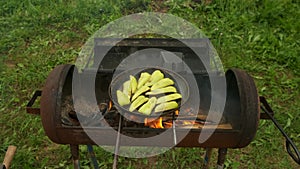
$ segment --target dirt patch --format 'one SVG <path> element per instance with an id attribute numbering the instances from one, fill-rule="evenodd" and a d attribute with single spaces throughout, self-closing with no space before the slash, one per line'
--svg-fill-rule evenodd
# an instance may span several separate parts
<path id="1" fill-rule="evenodd" d="M 153 156 L 153 157 L 146 158 L 148 159 L 148 166 L 156 166 L 157 160 L 158 162 L 157 156 Z"/>
<path id="2" fill-rule="evenodd" d="M 10 68 L 15 68 L 16 67 L 16 63 L 14 61 L 10 60 L 7 60 L 4 62 L 7 67 Z"/>
<path id="3" fill-rule="evenodd" d="M 151 8 L 152 8 L 154 12 L 158 12 L 165 13 L 170 9 L 163 3 L 166 1 L 162 0 L 158 0 L 156 1 L 152 1 L 151 4 Z"/>

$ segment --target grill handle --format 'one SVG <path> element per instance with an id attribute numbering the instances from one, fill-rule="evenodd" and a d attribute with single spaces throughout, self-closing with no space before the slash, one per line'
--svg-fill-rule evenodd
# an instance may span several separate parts
<path id="1" fill-rule="evenodd" d="M 36 90 L 34 94 L 28 103 L 26 107 L 26 109 L 27 113 L 31 114 L 40 115 L 40 108 L 34 108 L 32 107 L 38 97 L 42 95 L 42 91 L 40 90 Z"/>
<path id="2" fill-rule="evenodd" d="M 268 116 L 268 118 L 263 118 L 266 119 L 271 119 L 272 121 L 275 125 L 280 131 L 285 138 L 286 140 L 286 148 L 288 153 L 296 163 L 300 165 L 300 153 L 296 146 L 289 136 L 288 136 L 280 125 L 276 120 L 274 117 L 274 113 L 268 103 L 264 97 L 260 96 L 260 102 L 262 103 L 261 108 L 264 113 L 262 113 Z"/>

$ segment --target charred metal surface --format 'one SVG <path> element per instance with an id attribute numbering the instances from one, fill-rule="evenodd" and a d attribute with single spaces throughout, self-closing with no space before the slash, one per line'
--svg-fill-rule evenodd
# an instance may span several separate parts
<path id="1" fill-rule="evenodd" d="M 40 115 L 40 108 L 36 108 L 32 107 L 34 103 L 39 96 L 41 96 L 42 92 L 43 91 L 38 90 L 36 91 L 35 92 L 33 96 L 27 105 L 26 108 L 27 113 L 31 114 Z"/>
<path id="2" fill-rule="evenodd" d="M 72 156 L 74 169 L 80 169 L 79 156 L 79 145 L 70 145 L 71 154 Z"/>
<path id="3" fill-rule="evenodd" d="M 109 145 L 113 146 L 116 144 L 110 140 L 117 140 L 117 135 L 112 132 L 109 128 L 85 128 L 85 132 L 81 127 L 57 127 L 57 136 L 60 140 L 55 143 L 62 144 L 71 144 L 69 143 L 78 144 L 91 144 L 95 145 L 94 141 L 90 139 L 86 132 L 91 133 L 95 136 L 98 136 L 94 138 L 103 145 Z M 238 138 L 239 131 L 229 130 L 216 130 L 212 136 L 205 142 L 200 144 L 198 141 L 201 129 L 193 129 L 175 146 L 177 147 L 194 147 L 227 148 L 234 148 L 236 145 L 236 141 Z M 161 133 L 167 130 L 165 129 L 158 129 L 146 128 L 142 129 L 134 128 L 122 128 L 122 134 L 138 138 L 139 137 L 144 138 L 148 136 L 149 141 L 144 141 L 132 142 L 132 140 L 128 140 L 125 138 L 120 141 L 120 146 L 152 146 L 165 147 L 174 146 L 173 139 L 173 133 L 171 132 L 166 136 L 163 142 L 157 142 L 154 138 L 152 142 L 150 136 L 161 134 Z M 179 138 L 186 134 L 187 129 L 176 129 L 176 134 L 178 138 Z"/>
<path id="4" fill-rule="evenodd" d="M 96 38 L 94 41 L 94 51 L 95 55 L 93 63 L 100 63 L 100 67 L 103 69 L 115 69 L 120 63 L 123 59 L 132 54 L 140 50 L 151 48 L 157 48 L 175 53 L 183 53 L 183 60 L 190 68 L 199 73 L 207 73 L 203 61 L 204 61 L 206 65 L 210 65 L 210 61 L 209 52 L 210 47 L 209 40 L 205 38 L 201 39 L 180 39 L 180 40 L 169 38 L 137 38 L 120 39 L 108 38 Z M 198 57 L 191 48 L 197 50 L 202 55 Z M 103 51 L 108 51 L 102 61 L 98 60 L 103 57 Z M 159 56 L 159 53 L 154 53 L 154 54 Z M 93 65 L 97 68 L 98 68 L 98 65 Z M 112 45 L 117 44 L 114 46 Z"/>
<path id="5" fill-rule="evenodd" d="M 274 113 L 272 109 L 267 102 L 266 98 L 262 96 L 260 96 L 259 99 L 260 99 L 260 103 L 264 106 L 271 115 L 272 116 L 274 116 Z M 271 119 L 268 115 L 267 113 L 263 112 L 261 112 L 260 115 L 260 119 Z"/>
<path id="6" fill-rule="evenodd" d="M 224 115 L 228 116 L 229 122 L 233 124 L 233 129 L 219 129 L 215 130 L 210 138 L 205 142 L 200 144 L 198 140 L 200 132 L 209 132 L 211 129 L 191 129 L 187 136 L 183 137 L 183 133 L 186 133 L 187 129 L 175 127 L 177 138 L 185 137 L 175 146 L 182 147 L 191 147 L 232 148 L 243 147 L 249 144 L 255 134 L 257 127 L 259 117 L 258 100 L 255 85 L 250 76 L 243 72 L 235 69 L 236 70 L 229 70 L 226 75 L 228 82 L 228 90 L 230 94 L 227 99 Z M 57 143 L 64 144 L 94 144 L 94 143 L 80 126 L 70 126 L 62 125 L 61 108 L 63 99 L 65 98 L 63 91 L 69 91 L 62 88 L 71 86 L 64 83 L 71 81 L 66 79 L 71 77 L 73 70 L 71 65 L 63 65 L 55 68 L 50 74 L 43 90 L 41 101 L 41 113 L 43 125 L 46 133 L 51 140 Z M 167 130 L 165 129 L 156 129 L 138 126 L 134 127 L 123 127 L 122 134 L 133 137 L 148 137 L 155 136 Z M 110 132 L 109 128 L 104 126 L 102 127 L 92 127 L 84 129 L 98 136 L 104 146 L 112 144 L 106 140 L 115 140 L 116 136 Z M 140 142 L 134 143 L 123 139 L 120 145 L 142 146 L 174 146 L 174 133 L 171 133 L 169 138 L 165 139 L 170 139 L 169 144 L 158 144 L 155 142 Z M 112 125 L 118 124 L 118 116 L 111 116 Z M 242 118 L 230 122 L 230 118 Z M 243 123 L 235 124 L 240 121 Z M 234 113 L 236 114 L 230 114 L 227 112 Z M 105 135 L 105 139 L 101 136 Z M 129 122 L 124 123 L 129 125 Z"/>
<path id="7" fill-rule="evenodd" d="M 48 77 L 44 86 L 41 98 L 41 108 L 40 106 L 42 122 L 45 132 L 50 139 L 54 142 L 60 142 L 60 137 L 58 137 L 58 131 L 59 131 L 58 127 L 61 126 L 61 118 L 60 109 L 62 96 L 62 92 L 65 81 L 70 69 L 75 66 L 73 65 L 59 65 L 51 71 Z"/>
<path id="8" fill-rule="evenodd" d="M 219 169 L 223 169 L 224 168 L 224 164 L 226 157 L 227 152 L 227 148 L 221 148 L 218 150 L 218 154 L 217 167 Z"/>
<path id="9" fill-rule="evenodd" d="M 77 116 L 85 116 L 75 112 L 71 107 L 66 109 L 65 102 L 68 98 L 72 98 L 72 80 L 74 65 L 59 65 L 49 75 L 42 91 L 40 112 L 44 129 L 47 135 L 53 142 L 61 144 L 71 144 L 75 145 L 84 144 L 96 144 L 87 136 L 86 131 L 98 137 L 97 140 L 104 145 L 115 145 L 110 141 L 118 139 L 116 135 L 110 131 L 111 127 L 117 130 L 121 113 L 109 106 L 109 87 L 111 83 L 114 68 L 108 69 L 98 69 L 96 77 L 96 96 L 99 106 L 100 113 L 105 114 L 105 119 L 110 126 L 103 125 L 97 115 L 93 116 L 94 124 L 87 127 L 83 131 L 77 118 Z M 221 148 L 238 148 L 246 146 L 251 142 L 255 135 L 257 128 L 259 117 L 259 102 L 256 87 L 252 78 L 246 73 L 238 69 L 231 69 L 226 72 L 227 88 L 226 106 L 223 115 L 224 117 L 221 122 L 227 122 L 232 128 L 218 128 L 214 131 L 209 128 L 196 127 L 191 129 L 185 137 L 184 134 L 189 130 L 179 125 L 174 127 L 176 123 L 170 120 L 172 126 L 170 134 L 165 136 L 167 141 L 158 144 L 156 141 L 138 142 L 134 142 L 124 139 L 119 142 L 121 146 L 127 145 L 132 146 L 167 146 L 190 147 Z M 185 59 L 191 59 L 185 45 L 181 42 L 173 40 L 150 39 L 133 39 L 120 42 L 114 49 L 115 52 L 124 50 L 128 52 L 132 52 L 134 47 L 138 50 L 148 47 L 160 47 L 164 49 L 172 48 L 172 51 L 180 51 L 185 54 Z M 128 136 L 138 138 L 147 138 L 151 139 L 151 137 L 166 131 L 168 129 L 149 128 L 142 124 L 138 124 L 128 121 L 124 121 L 121 133 Z M 201 101 L 199 111 L 195 111 L 199 115 L 204 112 L 205 113 L 210 106 L 210 88 L 209 77 L 203 72 L 199 74 L 198 69 L 196 69 L 195 77 L 201 93 Z M 203 143 L 199 143 L 198 139 L 201 132 L 213 132 L 211 137 Z M 190 41 L 190 43 L 204 50 L 207 42 L 203 41 Z M 196 122 L 201 124 L 205 122 L 205 117 Z M 62 111 L 66 111 L 67 119 L 62 116 Z M 102 44 L 95 44 L 105 46 L 104 41 L 99 42 L 95 41 Z M 85 75 L 89 75 L 88 68 L 85 72 Z M 109 47 L 109 42 L 105 45 Z M 92 124 L 90 120 L 87 124 Z M 184 121 L 189 119 L 180 119 Z M 167 117 L 163 117 L 166 121 Z M 117 111 L 114 113 L 110 112 Z"/>
<path id="10" fill-rule="evenodd" d="M 236 124 L 239 129 L 239 133 L 237 137 L 239 141 L 236 145 L 236 148 L 241 148 L 247 146 L 253 139 L 256 133 L 260 116 L 259 99 L 257 91 L 256 86 L 253 79 L 245 72 L 241 70 L 237 69 L 231 69 L 226 72 L 227 88 L 227 98 L 225 110 L 225 114 L 226 112 L 239 113 L 231 115 L 232 124 Z M 235 111 L 232 109 L 238 109 Z M 241 123 L 237 123 L 238 120 Z"/>

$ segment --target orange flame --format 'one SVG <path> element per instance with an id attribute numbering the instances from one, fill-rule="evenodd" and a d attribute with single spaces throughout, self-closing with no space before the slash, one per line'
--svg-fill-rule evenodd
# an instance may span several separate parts
<path id="1" fill-rule="evenodd" d="M 164 128 L 162 124 L 162 117 L 161 117 L 157 119 L 149 118 L 145 118 L 144 122 L 145 126 L 149 126 L 151 128 Z"/>
<path id="2" fill-rule="evenodd" d="M 173 124 L 172 122 L 164 122 L 164 127 L 167 128 L 171 128 Z"/>
<path id="3" fill-rule="evenodd" d="M 111 110 L 113 104 L 112 101 L 109 101 L 108 108 L 108 110 Z"/>
<path id="4" fill-rule="evenodd" d="M 188 120 L 184 120 L 183 123 L 183 125 L 188 125 L 195 124 L 195 122 L 193 121 Z"/>

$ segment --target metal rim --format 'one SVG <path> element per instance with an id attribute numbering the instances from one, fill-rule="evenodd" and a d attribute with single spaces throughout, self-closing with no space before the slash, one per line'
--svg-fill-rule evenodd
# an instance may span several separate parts
<path id="1" fill-rule="evenodd" d="M 45 132 L 50 139 L 55 142 L 61 142 L 57 134 L 57 130 L 56 128 L 57 126 L 61 126 L 61 116 L 59 108 L 60 108 L 62 93 L 63 86 L 64 84 L 69 71 L 74 67 L 74 65 L 68 64 L 63 64 L 65 65 L 60 65 L 54 68 L 50 73 L 47 78 L 45 85 L 44 85 L 42 94 L 41 99 L 41 118 L 42 122 Z"/>
<path id="2" fill-rule="evenodd" d="M 159 67 L 144 67 L 142 68 L 136 68 L 128 70 L 125 71 L 119 74 L 114 78 L 112 80 L 109 89 L 109 94 L 112 101 L 116 107 L 120 110 L 119 112 L 123 115 L 127 117 L 129 117 L 133 115 L 135 116 L 142 117 L 157 117 L 159 116 L 155 114 L 147 115 L 143 114 L 136 111 L 131 112 L 127 109 L 119 105 L 116 99 L 115 92 L 120 86 L 120 85 L 124 83 L 124 77 L 128 77 L 129 79 L 129 75 L 133 75 L 137 78 L 139 76 L 141 72 L 149 71 L 152 72 L 155 70 L 160 70 L 164 73 L 165 77 L 168 77 L 175 81 L 175 86 L 182 96 L 181 103 L 180 101 L 179 106 L 177 109 L 181 108 L 179 107 L 185 104 L 189 97 L 189 88 L 188 84 L 184 78 L 182 76 L 175 72 L 170 70 Z M 160 116 L 172 113 L 175 109 L 171 110 L 169 110 L 161 113 Z M 180 85 L 176 84 L 179 83 Z"/>
<path id="3" fill-rule="evenodd" d="M 255 136 L 258 127 L 260 112 L 259 103 L 259 99 L 257 89 L 255 83 L 253 79 L 250 75 L 243 71 L 239 69 L 229 69 L 226 73 L 226 77 L 228 88 L 228 92 L 230 92 L 230 90 L 235 90 L 232 92 L 238 92 L 240 102 L 241 110 L 240 121 L 244 124 L 241 124 L 240 133 L 240 137 L 239 135 L 240 140 L 237 144 L 237 147 L 240 148 L 247 146 L 253 139 Z M 231 83 L 236 83 L 236 84 L 238 88 L 236 89 L 230 88 Z"/>

